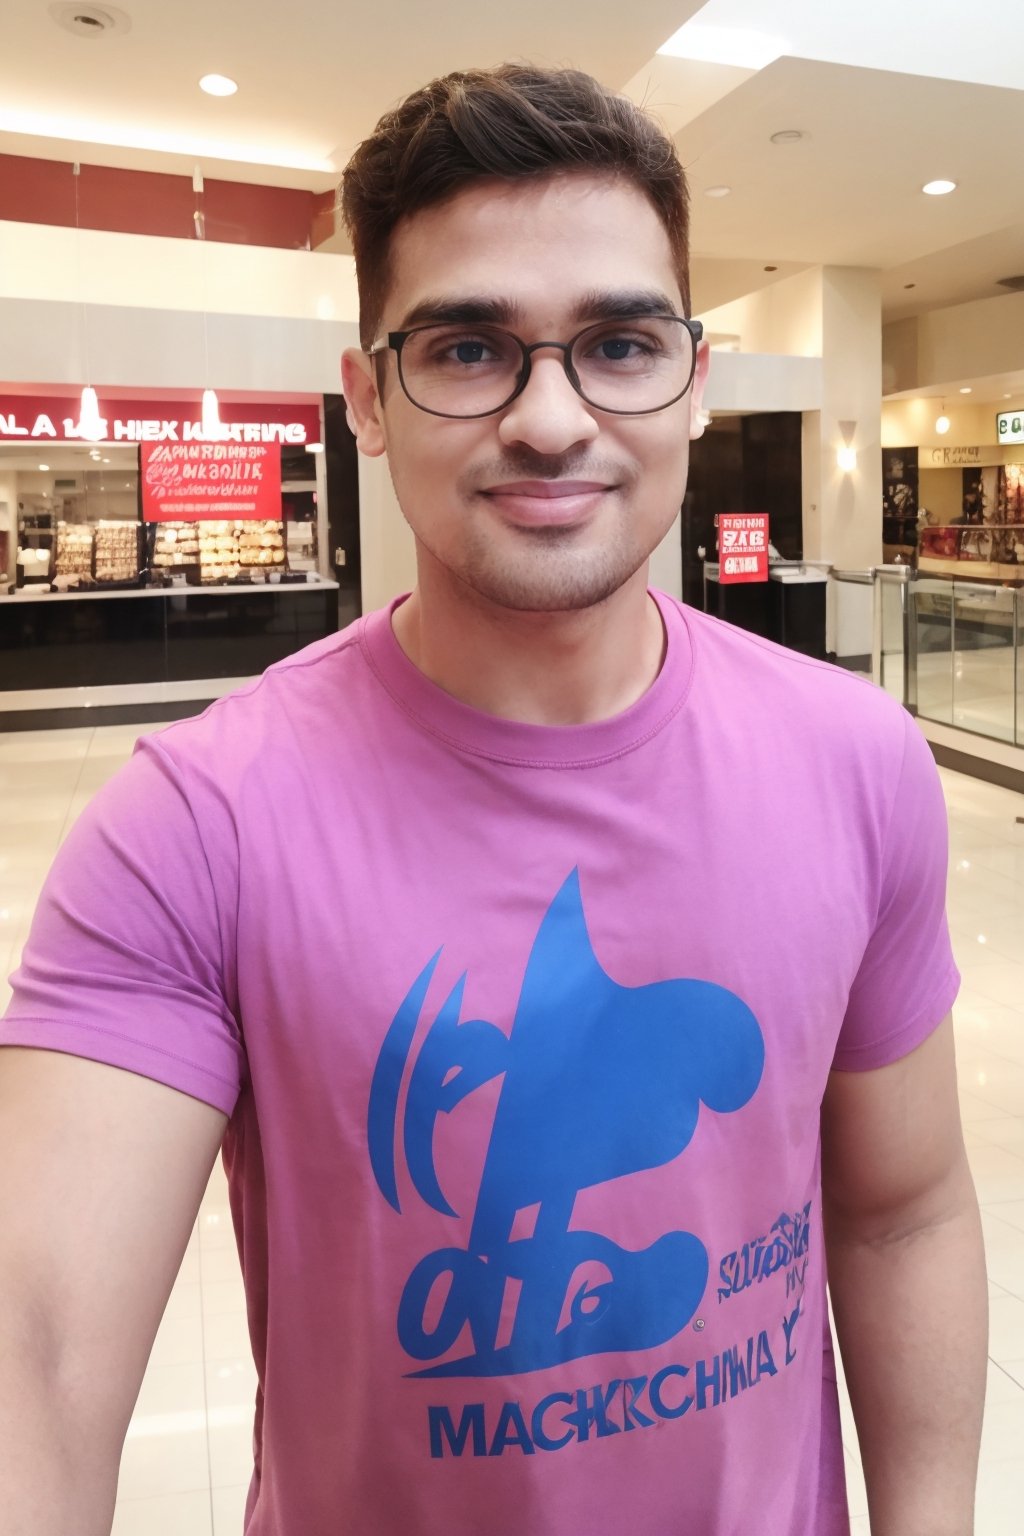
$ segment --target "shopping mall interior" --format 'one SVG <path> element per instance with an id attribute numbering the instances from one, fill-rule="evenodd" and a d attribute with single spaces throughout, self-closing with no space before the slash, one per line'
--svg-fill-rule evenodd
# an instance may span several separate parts
<path id="1" fill-rule="evenodd" d="M 976 1536 L 1017 1536 L 1024 1507 L 1024 177 L 1024 35 L 1011 0 L 810 5 L 803 0 L 641 0 L 635 4 L 488 7 L 452 0 L 426 14 L 410 0 L 360 9 L 302 0 L 283 16 L 233 0 L 59 4 L 17 0 L 4 14 L 0 82 L 0 1009 L 6 1003 L 48 867 L 77 817 L 145 735 L 200 711 L 307 644 L 330 635 L 414 585 L 416 551 L 382 460 L 358 456 L 341 395 L 340 354 L 359 340 L 354 258 L 335 203 L 341 169 L 384 110 L 437 74 L 514 59 L 580 67 L 651 111 L 674 140 L 691 185 L 692 306 L 711 348 L 704 436 L 692 445 L 686 501 L 651 562 L 654 586 L 801 653 L 868 676 L 914 715 L 938 762 L 950 821 L 948 915 L 963 986 L 954 1014 L 964 1135 L 983 1215 L 992 1313 Z M 251 1472 L 255 1373 L 224 1172 L 216 1166 L 156 1340 L 123 1454 L 113 1536 L 240 1536 Z M 718 531 L 729 514 L 766 519 L 770 554 L 755 583 L 730 581 Z M 857 1439 L 842 1395 L 852 1532 L 870 1531 Z"/>

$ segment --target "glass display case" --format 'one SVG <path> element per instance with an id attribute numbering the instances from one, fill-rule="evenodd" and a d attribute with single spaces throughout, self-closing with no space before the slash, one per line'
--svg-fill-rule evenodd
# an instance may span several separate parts
<path id="1" fill-rule="evenodd" d="M 85 706 L 98 721 L 128 707 L 128 689 L 133 706 L 168 709 L 177 700 L 211 698 L 221 681 L 248 678 L 338 627 L 338 585 L 319 572 L 318 485 L 315 460 L 302 445 L 274 445 L 274 485 L 261 516 L 151 515 L 159 509 L 140 483 L 148 457 L 143 444 L 76 444 L 28 449 L 0 443 L 0 492 L 6 548 L 0 602 L 0 730 L 70 723 Z M 240 452 L 213 464 L 243 463 Z M 246 443 L 244 465 L 257 462 Z M 178 491 L 168 491 L 168 513 Z"/>

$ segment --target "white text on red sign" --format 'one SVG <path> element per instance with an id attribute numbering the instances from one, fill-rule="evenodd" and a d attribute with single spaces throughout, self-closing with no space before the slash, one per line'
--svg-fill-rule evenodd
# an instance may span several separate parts
<path id="1" fill-rule="evenodd" d="M 30 426 L 19 422 L 17 414 L 0 414 L 0 437 L 18 437 L 33 440 L 70 440 L 144 442 L 205 442 L 210 440 L 203 432 L 201 422 L 187 419 L 103 419 L 101 437 L 83 439 L 76 421 L 70 417 L 54 419 L 45 414 L 37 415 Z M 215 440 L 219 442 L 303 444 L 307 441 L 306 427 L 299 422 L 223 423 Z"/>
<path id="2" fill-rule="evenodd" d="M 742 550 L 763 551 L 766 547 L 766 530 L 762 528 L 748 529 L 724 527 L 720 534 L 723 550 Z"/>

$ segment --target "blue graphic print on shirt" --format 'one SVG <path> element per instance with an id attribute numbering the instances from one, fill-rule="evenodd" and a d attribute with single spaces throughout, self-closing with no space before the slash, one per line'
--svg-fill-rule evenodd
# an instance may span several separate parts
<path id="1" fill-rule="evenodd" d="M 586 926 L 578 873 L 574 870 L 553 900 L 536 934 L 510 1036 L 481 1018 L 460 1021 L 466 977 L 461 978 L 440 1008 L 412 1066 L 401 1132 L 408 1174 L 419 1197 L 440 1214 L 456 1217 L 438 1182 L 433 1150 L 436 1122 L 484 1084 L 503 1075 L 468 1244 L 429 1252 L 412 1269 L 401 1299 L 396 1327 L 402 1348 L 415 1361 L 437 1361 L 452 1349 L 468 1324 L 473 1352 L 412 1373 L 419 1376 L 472 1377 L 521 1374 L 601 1352 L 645 1350 L 669 1341 L 690 1323 L 707 1285 L 709 1262 L 705 1245 L 691 1232 L 670 1230 L 642 1251 L 630 1251 L 600 1233 L 569 1228 L 576 1196 L 583 1190 L 665 1165 L 683 1153 L 695 1131 L 701 1104 L 720 1114 L 741 1109 L 756 1092 L 764 1065 L 764 1037 L 750 1008 L 725 988 L 699 980 L 663 980 L 630 989 L 613 981 L 597 961 Z M 442 954 L 437 952 L 414 983 L 385 1036 L 371 1087 L 368 1117 L 369 1156 L 377 1185 L 394 1210 L 400 1211 L 395 1150 L 400 1092 L 428 989 Z M 498 1345 L 503 1304 L 510 1281 L 519 1288 L 510 1338 Z M 425 1321 L 431 1291 L 444 1276 L 449 1282 L 440 1315 L 430 1328 Z M 512 1238 L 517 1212 L 535 1211 L 531 1235 Z"/>

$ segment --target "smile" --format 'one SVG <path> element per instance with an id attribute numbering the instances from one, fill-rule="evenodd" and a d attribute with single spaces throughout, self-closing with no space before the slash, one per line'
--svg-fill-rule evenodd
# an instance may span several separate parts
<path id="1" fill-rule="evenodd" d="M 599 506 L 602 499 L 613 487 L 599 482 L 556 480 L 515 482 L 487 489 L 482 494 L 495 504 L 507 520 L 522 526 L 570 526 L 585 521 Z"/>

